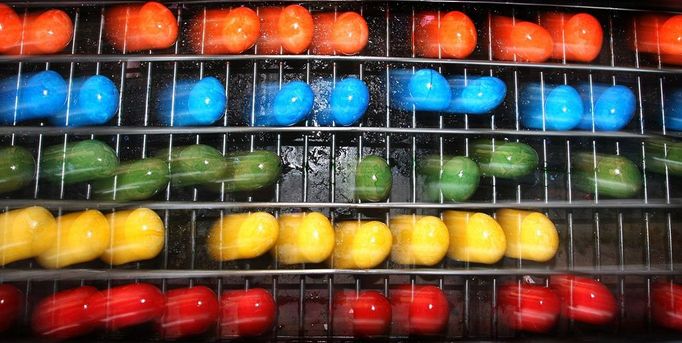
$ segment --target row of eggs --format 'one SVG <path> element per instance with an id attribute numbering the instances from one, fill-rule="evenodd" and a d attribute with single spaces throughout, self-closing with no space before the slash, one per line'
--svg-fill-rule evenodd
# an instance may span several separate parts
<path id="1" fill-rule="evenodd" d="M 6 125 L 34 119 L 48 118 L 54 126 L 88 126 L 107 124 L 115 114 L 121 100 L 119 91 L 110 79 L 103 75 L 75 78 L 70 86 L 57 72 L 47 71 L 7 78 L 0 82 L 0 123 Z M 360 121 L 370 104 L 371 96 L 365 82 L 354 77 L 347 77 L 337 81 L 321 78 L 313 80 L 310 84 L 296 80 L 281 84 L 274 82 L 258 83 L 253 91 L 253 98 L 246 98 L 243 114 L 244 121 L 254 126 L 292 126 L 308 118 L 320 126 L 338 125 L 347 127 Z M 625 86 L 594 83 L 581 83 L 577 87 L 544 83 L 528 83 L 521 87 L 518 102 L 519 119 L 524 127 L 531 129 L 617 131 L 628 125 L 635 114 L 637 100 L 631 89 Z M 507 87 L 501 79 L 489 76 L 444 76 L 432 69 L 408 70 L 401 69 L 390 72 L 390 108 L 408 111 L 429 111 L 450 114 L 488 114 L 502 104 L 507 94 Z M 228 101 L 224 85 L 215 77 L 205 77 L 199 80 L 181 80 L 162 89 L 158 98 L 155 112 L 161 124 L 173 126 L 200 126 L 213 124 L 225 115 Z M 682 130 L 682 89 L 674 90 L 666 100 L 664 124 L 669 130 Z"/>
<path id="2" fill-rule="evenodd" d="M 559 247 L 559 238 L 554 224 L 542 213 L 530 211 L 504 209 L 496 212 L 496 220 L 484 213 L 444 211 L 442 220 L 435 216 L 401 215 L 392 217 L 388 225 L 382 222 L 353 220 L 337 222 L 335 229 L 328 218 L 317 212 L 281 214 L 278 219 L 268 213 L 259 212 L 224 215 L 214 223 L 209 232 L 206 245 L 209 256 L 216 261 L 228 261 L 256 258 L 270 251 L 279 265 L 288 265 L 326 262 L 331 268 L 348 269 L 367 269 L 376 267 L 389 257 L 392 262 L 402 265 L 434 266 L 446 256 L 458 261 L 489 264 L 497 263 L 503 256 L 542 262 L 552 259 Z M 0 215 L 0 265 L 35 257 L 39 264 L 46 268 L 62 268 L 100 258 L 105 263 L 117 265 L 154 258 L 164 248 L 165 230 L 164 223 L 154 211 L 146 208 L 117 211 L 105 216 L 97 210 L 68 213 L 55 218 L 44 208 L 35 206 L 6 212 Z"/>
<path id="3" fill-rule="evenodd" d="M 30 184 L 37 175 L 51 183 L 68 185 L 88 182 L 92 187 L 92 194 L 95 199 L 124 202 L 149 199 L 167 187 L 169 183 L 174 187 L 197 187 L 214 192 L 251 192 L 263 189 L 276 183 L 282 173 L 282 159 L 276 154 L 268 150 L 238 151 L 224 154 L 210 145 L 198 144 L 175 147 L 170 150 L 163 150 L 151 157 L 121 163 L 114 150 L 107 144 L 97 140 L 82 140 L 46 147 L 40 157 L 40 171 L 31 152 L 20 146 L 0 147 L 0 194 L 19 190 Z M 478 140 L 471 143 L 470 156 L 426 156 L 418 161 L 418 173 L 423 176 L 428 200 L 437 201 L 442 197 L 447 202 L 466 202 L 478 189 L 481 177 L 493 177 L 517 181 L 536 172 L 540 161 L 538 154 L 532 146 L 519 142 Z M 637 195 L 642 187 L 643 177 L 637 165 L 624 156 L 577 152 L 572 155 L 572 176 L 574 186 L 585 192 L 616 198 L 629 198 Z M 357 199 L 364 202 L 378 202 L 389 199 L 393 185 L 393 169 L 383 157 L 367 154 L 354 167 L 354 194 Z M 682 143 L 659 139 L 645 141 L 646 155 L 645 159 L 646 171 L 671 176 L 682 176 Z"/>

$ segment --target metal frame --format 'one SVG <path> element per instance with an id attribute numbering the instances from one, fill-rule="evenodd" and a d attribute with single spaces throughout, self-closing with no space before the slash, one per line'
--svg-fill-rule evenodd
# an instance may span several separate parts
<path id="1" fill-rule="evenodd" d="M 607 145 L 613 154 L 637 145 L 642 162 L 645 158 L 643 140 L 660 136 L 682 137 L 680 133 L 666 131 L 665 127 L 650 129 L 645 126 L 645 115 L 664 116 L 664 77 L 682 74 L 682 68 L 642 64 L 637 50 L 631 65 L 617 65 L 615 47 L 624 38 L 614 33 L 614 16 L 643 11 L 638 8 L 563 4 L 551 5 L 572 10 L 598 11 L 606 19 L 605 64 L 531 63 L 493 61 L 489 33 L 479 28 L 481 59 L 455 60 L 419 58 L 412 56 L 391 56 L 392 42 L 402 39 L 394 36 L 395 16 L 414 16 L 418 1 L 346 1 L 329 3 L 335 11 L 342 6 L 365 12 L 368 2 L 385 9 L 385 21 L 373 29 L 385 28 L 383 54 L 366 56 L 259 55 L 256 47 L 251 53 L 235 56 L 207 56 L 183 53 L 178 43 L 169 52 L 142 54 L 108 54 L 103 39 L 103 9 L 100 16 L 96 54 L 78 54 L 76 48 L 81 35 L 81 8 L 74 9 L 74 37 L 68 53 L 52 56 L 0 56 L 0 66 L 17 64 L 19 76 L 28 64 L 45 63 L 46 70 L 56 63 L 68 64 L 68 80 L 70 86 L 78 63 L 93 63 L 98 74 L 105 63 L 119 63 L 118 76 L 120 90 L 125 89 L 129 64 L 144 62 L 145 94 L 141 126 L 124 125 L 124 110 L 131 106 L 122 90 L 115 125 L 92 128 L 50 128 L 39 126 L 0 126 L 0 141 L 21 144 L 36 137 L 38 161 L 46 139 L 61 139 L 63 145 L 75 136 L 111 136 L 118 154 L 131 145 L 124 140 L 128 136 L 141 137 L 140 157 L 148 156 L 152 138 L 167 136 L 167 149 L 172 149 L 176 141 L 202 142 L 205 137 L 220 137 L 223 154 L 230 150 L 234 136 L 252 151 L 271 136 L 270 146 L 282 157 L 288 144 L 301 150 L 300 201 L 287 201 L 285 192 L 293 186 L 277 182 L 273 201 L 263 201 L 250 197 L 235 202 L 223 191 L 217 201 L 205 201 L 199 189 L 192 189 L 187 199 L 176 200 L 176 190 L 167 187 L 162 200 L 127 204 L 91 201 L 88 187 L 86 199 L 68 199 L 63 182 L 56 197 L 41 200 L 41 181 L 35 181 L 31 199 L 1 199 L 0 208 L 10 209 L 38 203 L 57 212 L 88 208 L 111 209 L 142 205 L 159 211 L 168 229 L 164 249 L 154 271 L 143 263 L 134 264 L 131 269 L 105 268 L 42 270 L 31 262 L 18 269 L 0 269 L 0 280 L 23 283 L 27 304 L 32 303 L 35 289 L 50 284 L 53 292 L 69 285 L 104 281 L 107 288 L 120 281 L 152 280 L 165 289 L 177 284 L 210 283 L 219 294 L 223 288 L 269 286 L 278 301 L 280 292 L 297 292 L 297 330 L 276 328 L 272 339 L 329 338 L 344 339 L 349 337 L 334 334 L 330 324 L 326 334 L 308 329 L 306 301 L 312 293 L 327 293 L 326 322 L 332 322 L 332 293 L 339 288 L 379 288 L 387 294 L 395 283 L 432 283 L 456 294 L 461 306 L 461 327 L 456 333 L 448 332 L 446 338 L 492 338 L 521 336 L 501 329 L 495 311 L 497 285 L 529 274 L 540 278 L 563 272 L 584 273 L 607 281 L 625 306 L 634 278 L 645 285 L 647 333 L 659 332 L 651 322 L 651 284 L 654 280 L 679 278 L 682 256 L 674 248 L 674 237 L 680 233 L 678 208 L 682 208 L 682 195 L 668 175 L 656 177 L 643 173 L 645 184 L 641 200 L 580 199 L 572 192 L 571 153 L 584 143 L 595 153 Z M 531 208 L 542 209 L 560 224 L 566 249 L 553 265 L 538 265 L 519 260 L 508 261 L 487 269 L 445 261 L 433 269 L 401 269 L 388 262 L 374 270 L 339 270 L 305 266 L 290 268 L 273 261 L 272 269 L 257 269 L 250 262 L 234 264 L 218 263 L 207 269 L 196 253 L 203 243 L 198 238 L 204 211 L 217 218 L 232 210 L 269 209 L 278 217 L 280 210 L 294 209 L 323 209 L 334 221 L 342 217 L 366 218 L 366 210 L 386 221 L 395 212 L 433 213 L 440 209 L 464 209 Z M 309 82 L 312 73 L 326 73 L 336 80 L 339 66 L 355 70 L 359 78 L 374 77 L 373 82 L 385 84 L 385 104 L 378 105 L 371 114 L 381 119 L 383 126 L 327 127 L 300 126 L 285 128 L 260 128 L 232 126 L 227 115 L 220 125 L 197 128 L 152 126 L 152 95 L 156 78 L 171 75 L 173 86 L 178 78 L 181 63 L 198 63 L 197 74 L 203 76 L 206 63 L 223 63 L 228 95 L 231 91 L 230 81 L 248 74 L 233 70 L 236 62 L 243 69 L 251 69 L 253 90 L 263 65 L 277 68 L 280 86 L 286 78 L 289 63 L 304 63 L 303 77 Z M 456 204 L 423 202 L 419 196 L 416 163 L 424 139 L 438 138 L 429 148 L 443 157 L 449 152 L 448 139 L 456 139 L 466 155 L 470 139 L 479 136 L 536 141 L 544 170 L 541 176 L 541 194 L 518 184 L 509 196 L 510 186 L 493 177 L 486 186 L 492 193 L 483 200 Z M 526 73 L 538 73 L 541 84 L 559 74 L 567 84 L 571 78 L 588 76 L 590 84 L 598 73 L 609 74 L 613 81 L 634 75 L 639 108 L 638 127 L 626 132 L 554 131 L 527 131 L 519 125 L 518 88 Z M 422 126 L 415 111 L 397 119 L 390 105 L 389 70 L 403 64 L 411 67 L 431 65 L 447 74 L 449 68 L 461 68 L 462 73 L 504 74 L 513 100 L 503 117 L 515 116 L 512 127 L 498 126 L 505 119 L 497 112 L 486 126 L 477 127 L 473 116 L 465 116 L 461 127 L 450 127 L 454 119 L 440 117 L 436 126 Z M 338 201 L 339 185 L 337 166 L 341 160 L 340 149 L 355 150 L 358 158 L 370 152 L 390 158 L 397 153 L 409 156 L 406 181 L 410 190 L 405 197 L 380 203 L 347 203 Z M 329 149 L 329 198 L 320 200 L 308 193 L 317 176 L 310 174 L 311 148 Z M 171 248 L 176 222 L 172 216 L 179 211 L 189 215 L 189 229 L 182 232 L 191 256 L 187 257 Z M 441 8 L 466 9 L 481 5 L 487 14 L 502 7 L 498 1 L 433 0 Z M 641 228 L 642 263 L 632 263 L 626 246 L 632 226 Z M 513 15 L 522 10 L 526 19 L 547 7 L 545 3 L 503 3 Z M 647 83 L 656 83 L 662 113 L 645 113 Z M 552 153 L 565 155 L 565 186 L 545 169 L 552 163 Z M 213 5 L 213 0 L 170 1 L 188 6 L 174 6 L 181 27 L 188 7 L 200 11 L 203 4 Z M 575 243 L 580 235 L 592 236 L 592 263 L 586 266 L 575 260 L 591 255 Z M 82 2 L 65 1 L 56 3 L 36 1 L 8 3 L 19 6 L 81 6 Z M 569 321 L 558 328 L 556 334 L 573 334 L 578 325 Z M 626 332 L 626 316 L 621 310 L 617 333 Z M 663 178 L 663 197 L 650 189 Z M 563 186 L 566 193 L 560 201 L 550 191 Z M 84 4 L 88 7 L 129 1 L 100 1 Z M 603 241 L 615 225 L 615 244 Z M 170 65 L 165 75 L 154 69 L 157 64 Z M 187 258 L 180 269 L 174 267 L 174 259 Z M 628 216 L 643 215 L 639 223 L 628 222 Z M 329 135 L 329 141 L 321 143 L 315 136 L 321 134 Z M 370 135 L 382 137 L 385 142 L 376 142 Z M 312 8 L 319 4 L 301 1 Z M 328 64 L 321 67 L 313 64 L 321 61 Z M 664 236 L 659 242 L 654 233 Z"/>

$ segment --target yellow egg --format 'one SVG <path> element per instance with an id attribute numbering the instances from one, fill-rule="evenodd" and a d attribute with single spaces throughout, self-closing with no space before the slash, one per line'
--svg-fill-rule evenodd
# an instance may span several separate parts
<path id="1" fill-rule="evenodd" d="M 489 215 L 482 213 L 459 211 L 443 211 L 443 220 L 449 230 L 450 238 L 450 244 L 448 252 L 448 257 L 459 261 L 492 264 L 500 260 L 504 255 L 506 248 L 506 240 L 504 232 L 498 223 Z"/>
<path id="2" fill-rule="evenodd" d="M 552 221 L 543 214 L 538 212 L 509 209 L 502 209 L 497 211 L 496 218 L 505 233 L 507 241 L 507 249 L 505 255 L 511 258 L 518 258 L 540 262 L 544 262 L 553 258 L 557 251 L 559 242 L 558 233 Z"/>
<path id="3" fill-rule="evenodd" d="M 139 208 L 134 210 L 117 211 L 106 216 L 109 223 L 110 233 L 110 243 L 100 258 L 105 262 L 114 265 L 118 265 L 130 262 L 151 259 L 158 255 L 164 246 L 165 234 L 164 224 L 160 217 L 152 210 L 145 208 Z"/>
<path id="4" fill-rule="evenodd" d="M 397 264 L 431 266 L 441 261 L 448 251 L 449 241 L 449 234 L 446 226 L 439 218 L 432 216 L 408 215 L 400 215 L 390 219 L 390 228 L 393 238 L 393 245 L 391 253 L 391 260 Z"/>
<path id="5" fill-rule="evenodd" d="M 387 226 L 383 223 L 378 221 L 357 221 L 344 221 L 336 224 L 335 237 L 336 243 L 332 257 L 329 261 L 332 268 L 349 269 L 363 269 L 372 268 L 384 261 L 391 251 L 392 239 L 391 233 Z"/>
<path id="6" fill-rule="evenodd" d="M 8 264 L 12 262 L 37 256 L 46 250 L 55 239 L 57 231 L 56 226 L 56 222 L 52 214 L 42 207 L 35 206 L 22 209 L 13 210 L 0 214 L 0 266 Z"/>
<path id="7" fill-rule="evenodd" d="M 37 257 L 38 262 L 45 268 L 60 268 L 79 263 L 90 261 L 99 257 L 108 248 L 110 241 L 110 234 L 109 225 L 105 216 L 100 212 L 96 210 L 87 210 L 89 211 L 77 212 L 68 214 L 61 216 L 56 219 L 57 233 L 55 238 L 49 248 Z"/>
<path id="8" fill-rule="evenodd" d="M 260 256 L 270 250 L 276 242 L 279 235 L 279 224 L 276 218 L 269 213 L 261 212 L 253 213 L 231 214 L 223 217 L 215 222 L 210 231 L 207 241 L 207 245 L 209 254 L 214 260 L 225 261 L 253 258 Z"/>
<path id="9" fill-rule="evenodd" d="M 327 259 L 331 254 L 335 244 L 334 231 L 328 218 L 317 212 L 312 212 L 308 213 L 284 214 L 279 217 L 280 230 L 278 239 L 273 251 L 279 263 L 284 264 L 315 263 L 319 263 Z"/>

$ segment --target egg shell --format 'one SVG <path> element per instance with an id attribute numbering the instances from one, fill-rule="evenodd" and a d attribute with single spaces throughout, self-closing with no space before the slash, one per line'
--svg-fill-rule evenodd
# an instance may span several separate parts
<path id="1" fill-rule="evenodd" d="M 167 186 L 169 179 L 169 164 L 164 160 L 157 158 L 147 158 L 140 160 L 127 162 L 120 165 L 111 177 L 98 179 L 91 182 L 93 196 L 97 199 L 119 201 L 123 202 L 148 199 L 158 193 Z"/>
<path id="2" fill-rule="evenodd" d="M 452 96 L 452 92 L 449 83 L 440 73 L 432 69 L 421 69 L 414 72 L 405 69 L 393 71 L 390 78 L 392 94 L 391 103 L 392 107 L 407 111 L 442 111 L 447 109 L 450 103 Z"/>
<path id="3" fill-rule="evenodd" d="M 252 126 L 292 126 L 304 120 L 312 110 L 314 102 L 314 94 L 310 86 L 306 83 L 301 81 L 296 80 L 282 85 L 280 90 L 279 84 L 274 82 L 267 82 L 256 86 L 256 93 L 255 106 L 251 105 L 252 100 L 250 97 L 246 99 L 247 103 L 244 113 L 244 120 Z"/>
<path id="4" fill-rule="evenodd" d="M 50 118 L 50 122 L 56 126 L 69 126 L 73 127 L 88 126 L 92 126 L 106 124 L 115 115 L 118 108 L 119 96 L 119 92 L 116 86 L 107 76 L 98 75 L 74 79 L 71 88 L 69 106 Z"/>
<path id="5" fill-rule="evenodd" d="M 583 114 L 583 103 L 579 93 L 573 87 L 566 85 L 559 85 L 531 83 L 526 85 L 521 91 L 519 103 L 519 110 L 522 123 L 524 127 L 532 129 L 542 129 L 560 131 L 570 130 L 575 128 L 579 124 Z"/>
<path id="6" fill-rule="evenodd" d="M 155 50 L 168 48 L 176 42 L 178 34 L 178 24 L 175 15 L 165 6 L 158 2 L 150 1 L 143 4 L 129 4 L 110 7 L 104 13 L 104 33 L 109 42 L 118 50 L 126 52 L 135 52 L 145 50 Z"/>
<path id="7" fill-rule="evenodd" d="M 63 181 L 66 184 L 70 184 L 89 181 L 112 176 L 115 172 L 119 165 L 119 160 L 114 150 L 107 144 L 97 140 L 85 140 L 83 141 L 53 145 L 44 150 L 40 160 L 41 170 L 40 175 L 49 181 L 57 184 Z"/>
<path id="8" fill-rule="evenodd" d="M 34 257 L 42 253 L 52 245 L 57 235 L 57 228 L 55 219 L 49 211 L 42 207 L 35 206 L 8 211 L 0 214 L 0 266 L 4 266 L 10 263 L 21 260 Z"/>

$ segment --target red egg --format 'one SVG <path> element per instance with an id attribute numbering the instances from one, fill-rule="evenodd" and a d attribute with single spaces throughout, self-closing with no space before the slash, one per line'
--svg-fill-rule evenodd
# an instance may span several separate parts
<path id="1" fill-rule="evenodd" d="M 477 32 L 473 23 L 469 17 L 463 13 L 458 11 L 451 11 L 438 17 L 439 12 L 433 11 L 426 11 L 415 14 L 415 28 L 413 36 L 413 43 L 415 47 L 415 55 L 423 57 L 436 58 L 440 57 L 447 58 L 466 58 L 472 53 L 476 46 L 477 40 Z"/>
<path id="2" fill-rule="evenodd" d="M 262 54 L 280 54 L 280 48 L 282 52 L 290 54 L 299 54 L 307 50 L 312 40 L 313 34 L 313 19 L 308 10 L 299 5 L 291 5 L 284 8 L 276 7 L 266 7 L 260 8 L 258 13 L 261 20 L 261 35 L 257 44 L 258 52 Z"/>
<path id="3" fill-rule="evenodd" d="M 587 62 L 591 62 L 598 56 L 601 50 L 603 42 L 603 31 L 601 25 L 597 19 L 591 15 L 586 13 L 571 14 L 552 12 L 541 15 L 541 24 L 551 34 L 554 44 L 552 58 L 557 59 L 563 59 L 565 53 L 566 61 Z"/>
<path id="4" fill-rule="evenodd" d="M 664 327 L 680 331 L 682 331 L 682 286 L 671 282 L 662 282 L 654 284 L 652 294 L 652 306 L 653 318 L 655 322 Z"/>
<path id="5" fill-rule="evenodd" d="M 348 55 L 354 55 L 359 53 L 367 45 L 369 32 L 367 24 L 365 20 L 360 14 L 353 12 L 346 12 L 344 13 L 320 13 L 314 15 L 314 31 L 311 45 L 311 49 L 314 54 L 323 55 L 331 55 L 335 54 Z"/>
<path id="6" fill-rule="evenodd" d="M 661 54 L 677 56 L 682 56 L 682 15 L 675 15 L 664 21 L 658 30 L 661 48 Z"/>
<path id="7" fill-rule="evenodd" d="M 27 55 L 48 54 L 53 54 L 61 51 L 70 43 L 73 33 L 73 24 L 68 14 L 61 10 L 54 9 L 40 12 L 28 13 L 23 19 L 16 14 L 14 10 L 4 5 L 0 6 L 0 52 L 8 54 L 23 54 Z"/>
<path id="8" fill-rule="evenodd" d="M 394 333 L 400 334 L 404 333 L 418 335 L 436 335 L 442 332 L 446 327 L 448 320 L 450 308 L 446 297 L 442 290 L 434 286 L 414 285 L 402 285 L 391 291 L 390 298 L 393 316 L 393 329 Z"/>
<path id="9" fill-rule="evenodd" d="M 109 330 L 116 330 L 144 323 L 150 321 L 159 319 L 164 313 L 165 309 L 165 298 L 158 288 L 150 284 L 144 283 L 138 283 L 114 287 L 108 290 L 102 291 L 89 297 L 87 302 L 94 317 L 104 326 Z"/>
<path id="10" fill-rule="evenodd" d="M 105 13 L 105 34 L 107 38 L 116 49 L 126 52 L 133 52 L 145 50 L 165 49 L 171 46 L 176 42 L 178 34 L 178 27 L 177 20 L 173 14 L 167 7 L 160 3 L 151 1 L 144 4 L 123 5 L 110 8 Z"/>
<path id="11" fill-rule="evenodd" d="M 92 311 L 88 300 L 101 293 L 96 288 L 89 286 L 84 286 L 68 290 L 58 292 L 53 295 L 46 298 L 42 299 L 34 309 L 32 317 L 32 328 L 38 335 L 52 339 L 63 340 L 87 334 L 95 329 L 100 318 L 97 313 Z"/>
<path id="12" fill-rule="evenodd" d="M 251 48 L 256 42 L 260 35 L 260 19 L 254 10 L 246 7 L 239 7 L 231 9 L 215 9 L 207 10 L 193 19 L 190 25 L 190 37 L 193 48 L 197 53 L 210 54 L 239 54 Z"/>
<path id="13" fill-rule="evenodd" d="M 617 308 L 616 300 L 612 293 L 601 283 L 593 279 L 589 278 L 571 275 L 559 275 L 550 277 L 550 286 L 556 290 L 562 301 L 562 314 L 577 321 L 597 325 L 602 325 L 607 324 L 614 318 Z"/>
<path id="14" fill-rule="evenodd" d="M 189 336 L 201 334 L 214 327 L 219 317 L 219 305 L 216 294 L 210 289 L 204 286 L 196 286 L 196 287 L 176 289 L 166 292 L 166 309 L 164 314 L 158 322 L 158 328 L 163 338 L 168 339 L 176 339 Z"/>
<path id="15" fill-rule="evenodd" d="M 220 325 L 220 336 L 224 338 L 235 337 L 250 337 L 263 335 L 271 330 L 276 320 L 277 312 L 277 306 L 271 294 L 266 289 L 254 288 L 247 290 L 224 291 L 221 297 L 221 309 L 222 315 Z"/>
<path id="16" fill-rule="evenodd" d="M 557 294 L 552 290 L 546 287 L 538 285 L 523 284 L 509 284 L 501 286 L 498 292 L 498 308 L 500 311 L 500 320 L 511 329 L 542 333 L 551 330 L 554 326 L 561 311 L 561 303 Z"/>
<path id="17" fill-rule="evenodd" d="M 387 333 L 391 322 L 391 304 L 381 292 L 367 290 L 357 293 L 353 291 L 346 290 L 337 292 L 334 297 L 334 333 L 344 335 L 353 335 L 357 337 L 369 337 L 383 335 Z"/>
<path id="18" fill-rule="evenodd" d="M 498 60 L 502 60 L 532 62 L 543 62 L 550 58 L 552 53 L 554 44 L 551 36 L 545 29 L 538 25 L 530 22 L 522 21 L 518 21 L 514 22 L 511 18 L 506 17 L 494 16 L 492 20 L 492 41 L 493 57 Z"/>
<path id="19" fill-rule="evenodd" d="M 16 287 L 9 284 L 0 284 L 0 332 L 6 331 L 8 329 L 13 325 L 19 316 L 22 307 L 23 299 L 23 293 Z"/>

